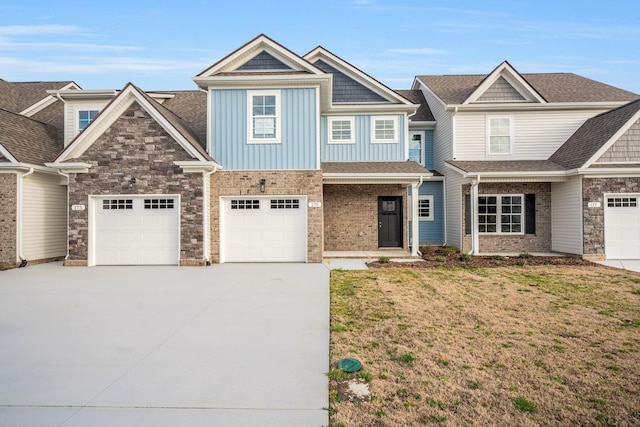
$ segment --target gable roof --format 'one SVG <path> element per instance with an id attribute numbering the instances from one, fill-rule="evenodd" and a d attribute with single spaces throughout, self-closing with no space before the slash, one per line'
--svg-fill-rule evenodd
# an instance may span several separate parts
<path id="1" fill-rule="evenodd" d="M 574 134 L 548 159 L 569 169 L 584 167 L 595 157 L 597 153 L 615 141 L 612 139 L 636 118 L 640 110 L 640 99 L 607 112 L 598 115 L 588 120 L 579 128 L 574 133 Z"/>
<path id="2" fill-rule="evenodd" d="M 528 74 L 520 74 L 528 84 L 548 102 L 558 103 L 571 102 L 626 102 L 638 99 L 640 95 L 599 82 L 571 73 L 544 73 Z M 463 104 L 487 77 L 487 75 L 420 75 L 415 78 L 428 87 L 446 104 Z"/>
<path id="3" fill-rule="evenodd" d="M 339 96 L 333 101 L 339 103 L 382 103 L 393 104 L 410 105 L 412 103 L 382 83 L 323 47 L 318 46 L 302 57 L 312 63 L 325 72 L 333 76 L 333 82 L 332 93 L 334 97 Z"/>
<path id="4" fill-rule="evenodd" d="M 174 113 L 188 124 L 195 134 L 201 146 L 206 146 L 207 130 L 207 94 L 199 90 L 193 90 L 191 91 L 173 91 L 161 92 L 173 95 L 171 98 L 166 100 L 162 105 Z"/>
<path id="5" fill-rule="evenodd" d="M 282 45 L 263 34 L 261 34 L 256 37 L 218 61 L 198 74 L 193 80 L 199 83 L 216 75 L 229 75 L 247 73 L 251 74 L 256 71 L 269 72 L 283 72 L 282 68 L 276 69 L 272 68 L 274 60 L 287 67 L 286 72 L 300 72 L 308 74 L 323 74 L 323 72 L 301 57 Z M 256 61 L 263 64 L 265 68 L 260 70 L 251 65 L 248 69 L 242 69 L 243 65 Z M 265 61 L 264 55 L 265 51 L 271 59 Z M 262 54 L 262 58 L 257 58 Z"/>
<path id="6" fill-rule="evenodd" d="M 160 124 L 176 141 L 186 152 L 199 161 L 208 161 L 212 160 L 200 143 L 195 133 L 185 121 L 170 110 L 157 102 L 147 94 L 130 82 L 124 87 L 94 119 L 85 129 L 81 131 L 57 157 L 55 162 L 61 162 L 80 157 L 102 133 L 110 125 L 135 101 Z"/>
<path id="7" fill-rule="evenodd" d="M 53 126 L 46 124 L 7 110 L 0 109 L 0 123 L 2 123 L 2 132 L 0 132 L 0 144 L 18 163 L 25 163 L 42 166 L 44 163 L 52 161 L 56 156 L 62 147 L 59 141 L 58 135 L 58 130 Z"/>
<path id="8" fill-rule="evenodd" d="M 418 90 L 396 90 L 396 92 L 413 103 L 419 105 L 418 109 L 414 115 L 409 117 L 411 122 L 435 122 L 435 119 L 431 110 L 426 100 L 422 91 Z"/>

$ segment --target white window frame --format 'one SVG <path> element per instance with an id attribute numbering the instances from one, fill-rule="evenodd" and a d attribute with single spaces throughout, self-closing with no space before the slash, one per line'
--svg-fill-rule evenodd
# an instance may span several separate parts
<path id="1" fill-rule="evenodd" d="M 80 129 L 80 120 L 79 116 L 81 111 L 97 111 L 99 114 L 103 107 L 101 107 L 94 105 L 79 105 L 74 108 L 74 127 L 76 135 L 84 129 Z M 90 122 L 85 128 L 89 126 L 95 118 L 90 121 Z"/>
<path id="2" fill-rule="evenodd" d="M 371 116 L 371 143 L 399 143 L 399 120 L 398 116 Z M 392 139 L 376 139 L 376 121 L 386 121 L 392 119 L 394 128 L 393 137 Z"/>
<path id="3" fill-rule="evenodd" d="M 513 151 L 514 143 L 514 135 L 513 116 L 487 116 L 486 121 L 486 151 L 488 156 L 508 156 L 512 155 Z M 505 119 L 509 120 L 509 147 L 508 152 L 500 152 L 496 153 L 491 151 L 491 121 L 500 119 Z"/>
<path id="4" fill-rule="evenodd" d="M 418 198 L 418 219 L 421 221 L 434 221 L 434 196 L 432 195 L 420 195 Z M 421 216 L 420 213 L 420 201 L 424 201 L 422 200 L 427 200 L 429 203 L 429 215 L 427 216 Z"/>
<path id="5" fill-rule="evenodd" d="M 478 200 L 478 212 L 476 213 L 479 235 L 525 235 L 525 210 L 526 206 L 524 194 L 479 194 L 477 198 L 484 197 L 496 197 L 496 232 L 486 232 L 479 231 L 480 219 L 480 215 L 492 215 L 494 214 L 479 213 L 480 204 Z M 501 232 L 502 224 L 501 218 L 502 214 L 502 197 L 520 197 L 521 201 L 520 224 L 521 228 L 520 232 Z M 514 215 L 512 212 L 507 215 Z"/>
<path id="6" fill-rule="evenodd" d="M 420 140 L 420 159 L 418 160 L 418 164 L 425 165 L 425 132 L 423 131 L 411 131 L 409 134 L 409 140 L 407 144 L 410 153 L 411 149 L 411 144 L 413 141 L 413 136 L 416 135 L 420 135 L 421 139 Z M 411 160 L 409 155 L 409 160 Z"/>
<path id="7" fill-rule="evenodd" d="M 351 144 L 355 143 L 355 116 L 333 116 L 328 118 L 328 144 Z M 333 123 L 338 121 L 345 121 L 350 123 L 350 130 L 351 134 L 349 139 L 333 139 Z"/>
<path id="8" fill-rule="evenodd" d="M 281 125 L 282 121 L 281 108 L 281 91 L 277 90 L 252 90 L 247 92 L 247 129 L 248 133 L 247 138 L 248 143 L 252 144 L 281 143 Z M 275 96 L 275 130 L 276 130 L 274 138 L 254 138 L 253 115 L 253 96 Z"/>

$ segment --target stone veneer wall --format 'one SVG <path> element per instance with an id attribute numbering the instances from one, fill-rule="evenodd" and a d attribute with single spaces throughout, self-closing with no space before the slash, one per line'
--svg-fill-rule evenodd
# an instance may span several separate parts
<path id="1" fill-rule="evenodd" d="M 174 139 L 135 102 L 93 143 L 93 144 L 77 161 L 87 162 L 92 165 L 88 173 L 71 174 L 69 183 L 70 205 L 79 204 L 88 205 L 90 195 L 181 194 L 180 216 L 180 265 L 204 265 L 204 242 L 203 175 L 199 173 L 184 174 L 180 167 L 173 164 L 174 161 L 193 160 Z M 88 210 L 80 211 L 69 210 L 69 256 L 64 265 L 87 265 L 88 255 Z M 128 180 L 132 177 L 136 177 L 136 183 L 131 187 Z"/>
<path id="2" fill-rule="evenodd" d="M 16 262 L 17 244 L 16 240 L 17 236 L 17 175 L 14 173 L 0 173 L 0 266 L 14 266 L 18 264 Z"/>
<path id="3" fill-rule="evenodd" d="M 479 194 L 535 194 L 536 208 L 536 233 L 517 235 L 499 234 L 493 235 L 481 234 L 479 238 L 480 253 L 498 253 L 511 252 L 515 253 L 530 252 L 551 252 L 552 248 L 551 221 L 551 183 L 479 183 Z M 468 184 L 462 187 L 462 225 L 464 233 L 465 209 L 464 199 L 465 195 L 470 194 L 470 185 Z M 472 244 L 471 234 L 464 234 L 462 251 L 467 252 L 471 250 Z"/>
<path id="4" fill-rule="evenodd" d="M 584 236 L 583 245 L 583 257 L 588 258 L 596 259 L 602 257 L 606 254 L 604 230 L 604 212 L 605 206 L 604 193 L 640 193 L 640 178 L 636 177 L 629 177 L 625 178 L 583 178 L 583 232 Z M 588 202 L 600 202 L 600 208 L 588 208 Z"/>
<path id="5" fill-rule="evenodd" d="M 211 191 L 211 262 L 220 262 L 220 196 L 242 196 L 253 195 L 258 196 L 281 195 L 307 195 L 307 202 L 323 202 L 322 170 L 267 170 L 245 171 L 226 171 L 222 170 L 211 175 L 210 185 Z M 307 258 L 308 262 L 322 262 L 323 238 L 323 209 L 307 207 L 308 217 L 308 234 L 307 239 L 308 249 Z M 266 180 L 264 193 L 260 192 L 260 187 L 259 183 L 262 178 Z"/>
<path id="6" fill-rule="evenodd" d="M 407 189 L 401 185 L 363 185 L 329 184 L 324 186 L 324 211 L 325 223 L 324 238 L 326 251 L 375 251 L 379 250 L 378 241 L 378 196 L 402 196 L 403 226 L 402 234 L 403 238 L 403 248 L 408 250 L 407 225 Z"/>

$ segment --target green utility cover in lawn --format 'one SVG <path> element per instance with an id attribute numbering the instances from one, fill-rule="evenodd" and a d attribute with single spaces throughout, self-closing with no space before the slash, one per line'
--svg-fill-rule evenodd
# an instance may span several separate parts
<path id="1" fill-rule="evenodd" d="M 361 362 L 356 359 L 350 358 L 345 358 L 338 362 L 338 368 L 346 372 L 350 373 L 355 372 L 361 369 L 363 367 L 362 366 Z"/>

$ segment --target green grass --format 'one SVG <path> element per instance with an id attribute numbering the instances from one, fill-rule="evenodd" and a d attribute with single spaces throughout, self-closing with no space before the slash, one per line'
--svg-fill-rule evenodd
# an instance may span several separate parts
<path id="1" fill-rule="evenodd" d="M 536 413 L 537 411 L 537 406 L 533 403 L 528 400 L 524 397 L 521 396 L 514 399 L 513 402 L 515 408 L 523 412 L 532 413 Z"/>

